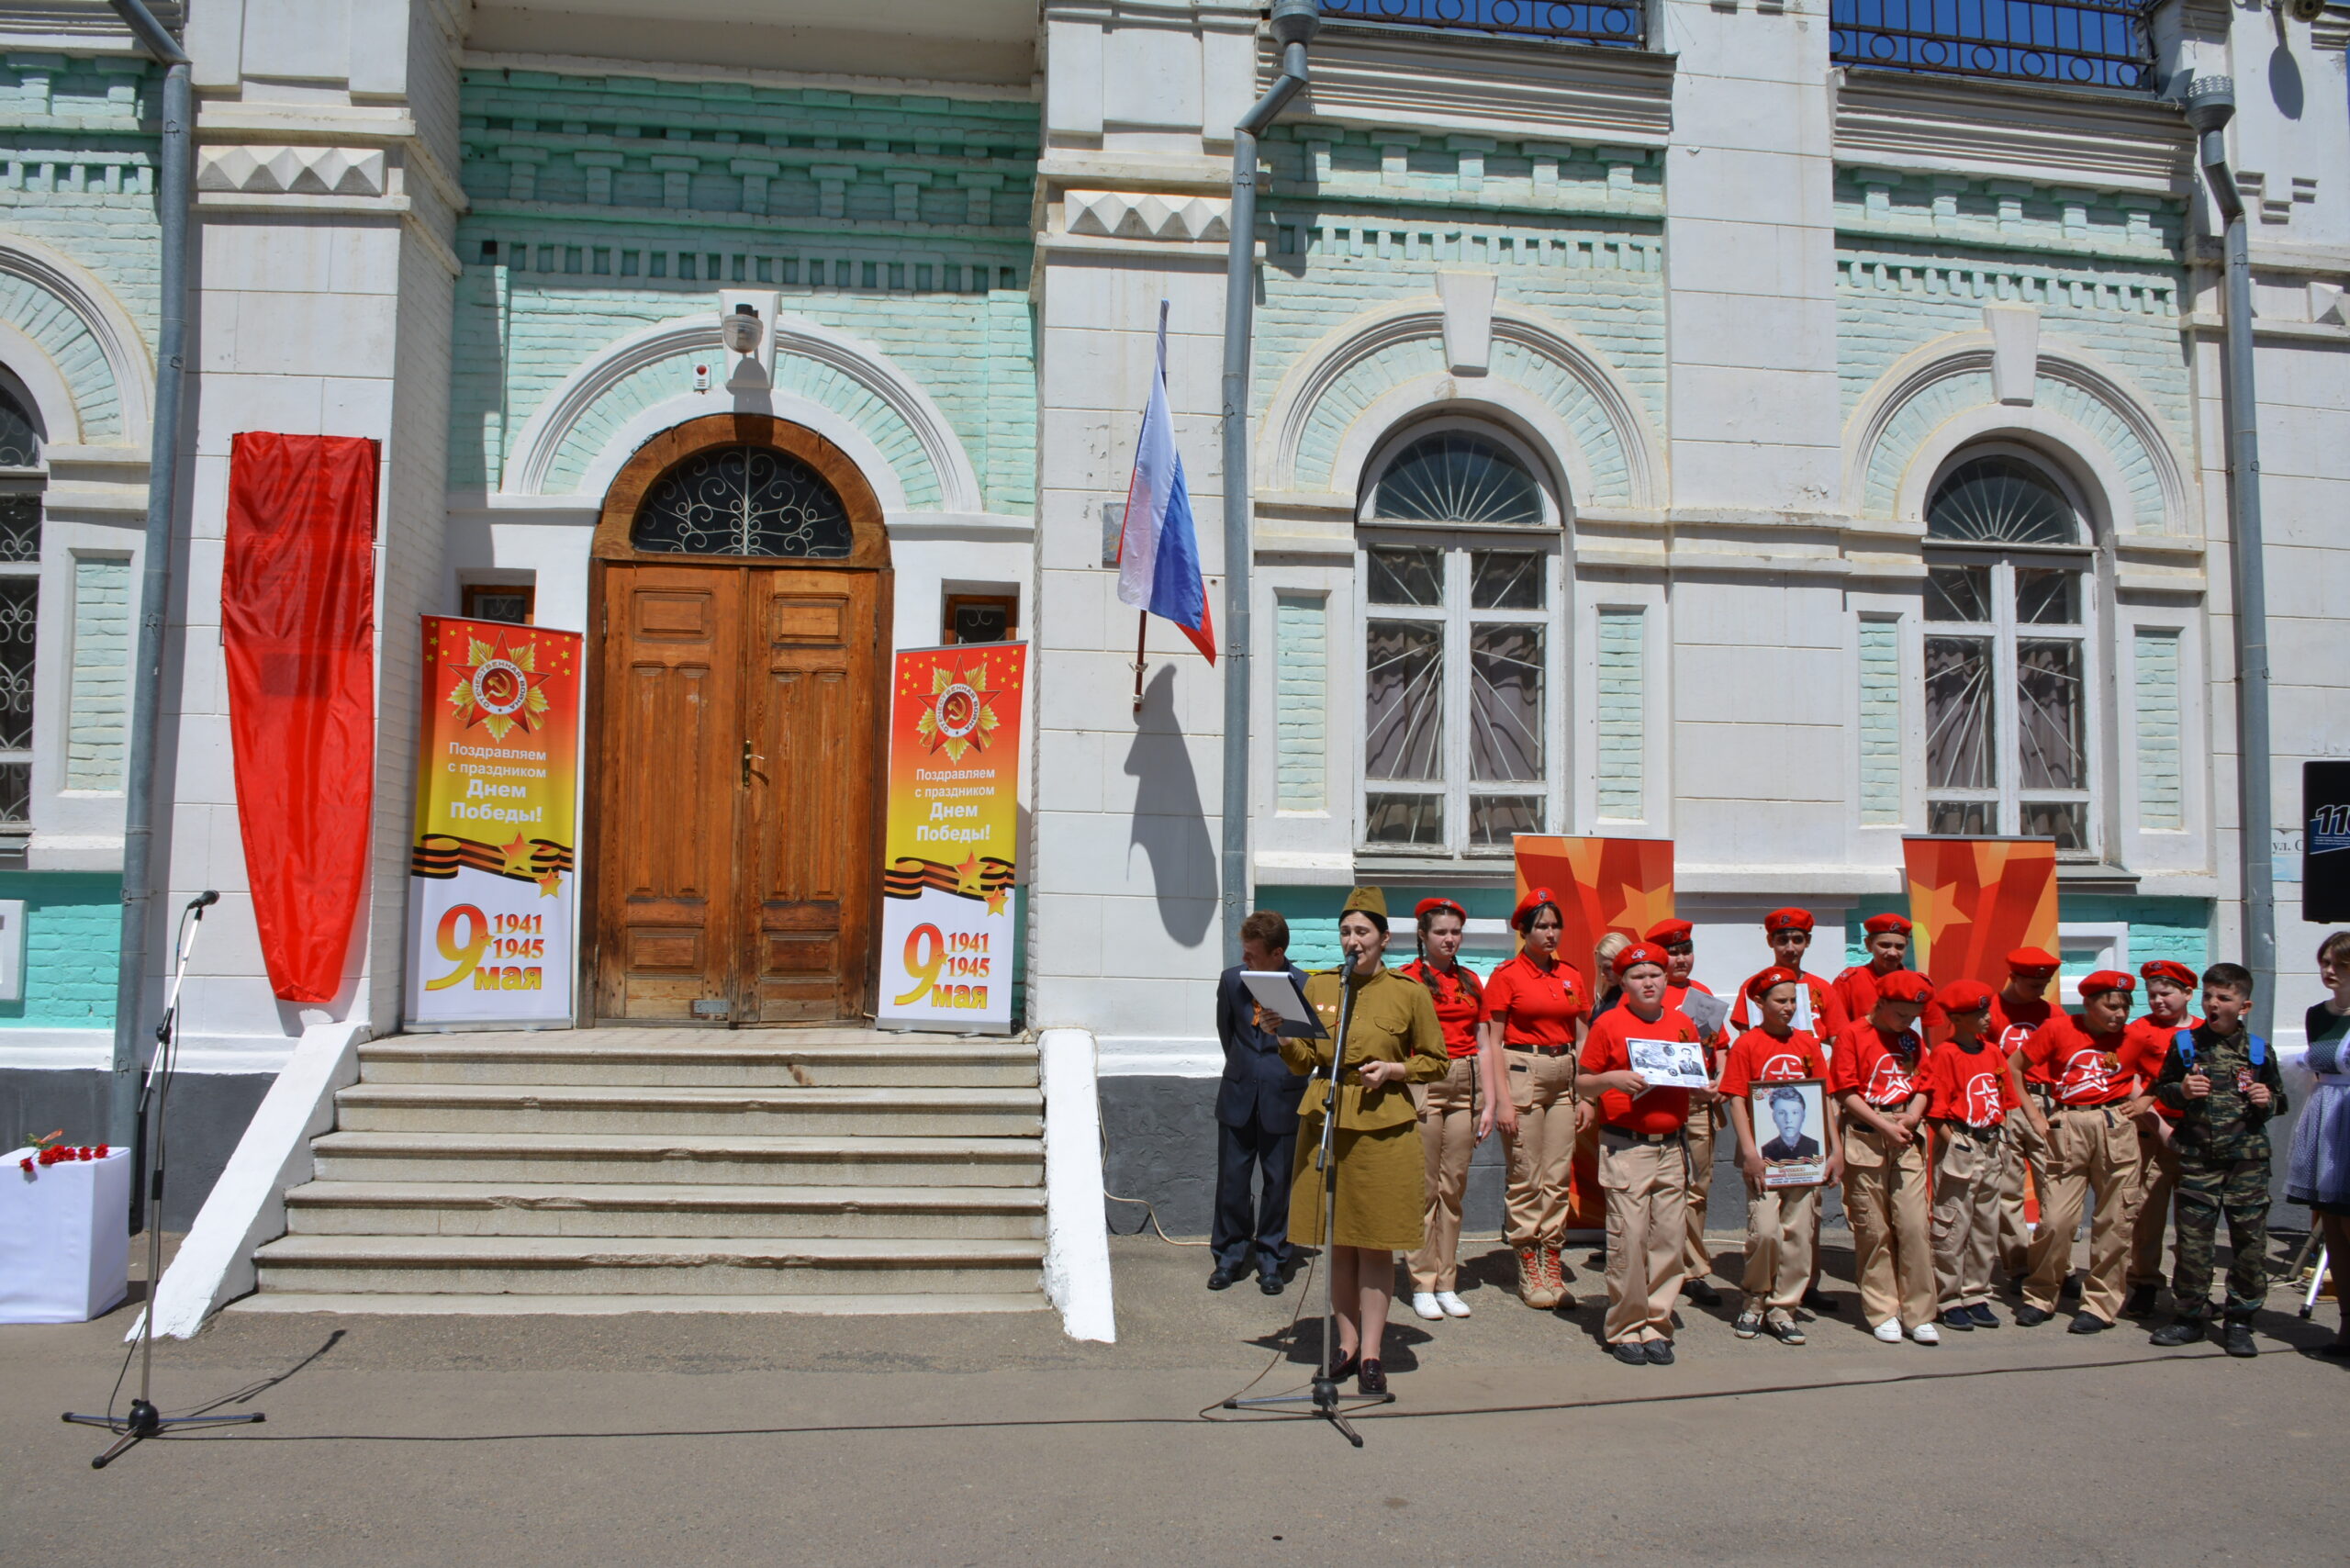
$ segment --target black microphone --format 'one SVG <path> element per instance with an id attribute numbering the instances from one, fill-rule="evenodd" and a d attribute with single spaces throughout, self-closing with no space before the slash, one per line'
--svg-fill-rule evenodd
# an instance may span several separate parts
<path id="1" fill-rule="evenodd" d="M 217 890 L 208 890 L 200 893 L 196 899 L 192 900 L 187 908 L 192 911 L 199 911 L 218 902 L 220 895 Z"/>

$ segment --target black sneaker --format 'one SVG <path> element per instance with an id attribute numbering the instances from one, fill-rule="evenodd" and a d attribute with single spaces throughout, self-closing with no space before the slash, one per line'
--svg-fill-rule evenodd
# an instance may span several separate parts
<path id="1" fill-rule="evenodd" d="M 2249 1323 L 2236 1319 L 2230 1319 L 2225 1326 L 2221 1341 L 2221 1347 L 2228 1356 L 2243 1359 L 2254 1358 L 2259 1354 Z"/>
<path id="2" fill-rule="evenodd" d="M 1953 1307 L 1942 1313 L 1940 1320 L 1942 1328 L 1961 1331 L 1972 1331 L 1975 1326 L 1974 1319 L 1968 1308 Z"/>
<path id="3" fill-rule="evenodd" d="M 1659 1366 L 1673 1365 L 1675 1358 L 1673 1344 L 1667 1340 L 1661 1339 L 1647 1342 L 1642 1350 L 1649 1364 Z"/>
<path id="4" fill-rule="evenodd" d="M 1749 1309 L 1741 1312 L 1733 1323 L 1733 1331 L 1736 1337 L 1744 1339 L 1752 1339 L 1762 1331 L 1763 1325 L 1763 1316 L 1761 1312 Z"/>
<path id="5" fill-rule="evenodd" d="M 2052 1312 L 2026 1303 L 2018 1307 L 2013 1316 L 2013 1320 L 2017 1326 L 2029 1327 L 2050 1322 L 2055 1315 Z"/>
<path id="6" fill-rule="evenodd" d="M 1688 1300 L 1697 1305 L 1707 1307 L 1718 1306 L 1722 1299 L 1718 1291 L 1707 1282 L 1702 1279 L 1691 1279 L 1685 1285 L 1684 1294 Z"/>
<path id="7" fill-rule="evenodd" d="M 2156 1310 L 2156 1285 L 2142 1284 L 2132 1289 L 2122 1309 L 2122 1316 L 2140 1317 L 2150 1316 Z"/>
<path id="8" fill-rule="evenodd" d="M 2159 1348 L 2177 1348 L 2204 1341 L 2208 1336 L 2206 1325 L 2199 1319 L 2183 1318 L 2154 1331 L 2150 1337 L 2150 1344 Z"/>
<path id="9" fill-rule="evenodd" d="M 2082 1311 L 2075 1316 L 2068 1328 L 2070 1334 L 2086 1335 L 2102 1332 L 2114 1327 L 2113 1324 L 2087 1311 Z"/>
<path id="10" fill-rule="evenodd" d="M 1618 1342 L 1608 1347 L 1609 1353 L 1620 1362 L 1628 1366 L 1645 1366 L 1650 1363 L 1643 1346 L 1636 1342 Z"/>
<path id="11" fill-rule="evenodd" d="M 1977 1303 L 1966 1309 L 1971 1320 L 1975 1327 L 1983 1328 L 1996 1328 L 2001 1326 L 2001 1321 L 1988 1303 Z"/>
<path id="12" fill-rule="evenodd" d="M 1801 1328 L 1790 1316 L 1774 1315 L 1765 1318 L 1765 1329 L 1783 1345 L 1800 1346 L 1807 1343 L 1807 1338 Z"/>

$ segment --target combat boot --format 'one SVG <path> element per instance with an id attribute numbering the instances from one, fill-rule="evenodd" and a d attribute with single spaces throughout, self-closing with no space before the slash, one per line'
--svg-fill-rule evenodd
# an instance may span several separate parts
<path id="1" fill-rule="evenodd" d="M 1548 1281 L 1543 1248 L 1539 1243 L 1518 1248 L 1516 1251 L 1519 1272 L 1518 1293 L 1526 1305 L 1538 1310 L 1548 1309 L 1557 1299 Z"/>
<path id="2" fill-rule="evenodd" d="M 1546 1282 L 1550 1294 L 1550 1308 L 1572 1311 L 1576 1305 L 1573 1297 L 1566 1287 L 1561 1247 L 1555 1242 L 1543 1246 L 1543 1259 Z"/>
<path id="3" fill-rule="evenodd" d="M 2248 1320 L 2230 1316 L 2226 1321 L 2221 1340 L 2222 1350 L 2229 1356 L 2243 1359 L 2254 1358 L 2259 1354 Z"/>
<path id="4" fill-rule="evenodd" d="M 2195 1318 L 2182 1318 L 2164 1327 L 2156 1330 L 2150 1337 L 2150 1344 L 2159 1348 L 2176 1348 L 2200 1342 L 2208 1338 L 2207 1327 L 2202 1320 Z"/>

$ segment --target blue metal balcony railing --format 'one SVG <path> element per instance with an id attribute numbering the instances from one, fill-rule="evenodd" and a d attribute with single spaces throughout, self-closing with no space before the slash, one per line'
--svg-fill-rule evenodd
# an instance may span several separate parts
<path id="1" fill-rule="evenodd" d="M 1646 36 L 1644 0 L 1322 0 L 1322 11 L 1331 19 L 1540 38 L 1621 48 L 1644 48 Z"/>
<path id="2" fill-rule="evenodd" d="M 1831 0 L 1831 58 L 1839 63 L 1905 72 L 2003 78 L 2150 93 L 2159 89 L 2146 18 L 2151 0 Z"/>

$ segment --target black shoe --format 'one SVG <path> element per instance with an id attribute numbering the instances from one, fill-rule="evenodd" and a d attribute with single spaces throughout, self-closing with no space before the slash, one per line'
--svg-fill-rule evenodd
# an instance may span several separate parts
<path id="1" fill-rule="evenodd" d="M 1720 1305 L 1722 1298 L 1718 1291 L 1704 1279 L 1691 1279 L 1684 1287 L 1684 1294 L 1688 1301 L 1697 1305 L 1710 1308 Z"/>
<path id="2" fill-rule="evenodd" d="M 2102 1332 L 2114 1327 L 2113 1324 L 2087 1311 L 2082 1311 L 2075 1316 L 2068 1328 L 2070 1334 L 2086 1335 Z"/>
<path id="3" fill-rule="evenodd" d="M 1807 1290 L 1799 1304 L 1804 1309 L 1818 1314 L 1836 1315 L 1841 1310 L 1840 1305 L 1822 1291 L 1815 1288 Z"/>
<path id="4" fill-rule="evenodd" d="M 1609 1352 L 1620 1362 L 1628 1366 L 1644 1366 L 1650 1363 L 1643 1346 L 1635 1342 L 1618 1342 L 1608 1347 Z"/>
<path id="5" fill-rule="evenodd" d="M 2150 1344 L 2159 1348 L 2177 1348 L 2204 1341 L 2209 1337 L 2206 1326 L 2201 1319 L 2183 1318 L 2154 1331 L 2150 1337 Z"/>
<path id="6" fill-rule="evenodd" d="M 2122 1310 L 2122 1316 L 2140 1317 L 2150 1316 L 2156 1310 L 2156 1286 L 2143 1284 L 2132 1289 Z"/>
<path id="7" fill-rule="evenodd" d="M 2029 1327 L 2050 1322 L 2054 1316 L 2053 1312 L 2040 1308 L 2027 1303 L 2017 1307 L 2012 1318 L 2017 1326 Z"/>
<path id="8" fill-rule="evenodd" d="M 1373 1360 L 1360 1361 L 1358 1372 L 1359 1393 L 1366 1397 L 1386 1394 L 1389 1391 L 1382 1361 Z"/>
<path id="9" fill-rule="evenodd" d="M 1267 1271 L 1259 1275 L 1258 1282 L 1261 1293 L 1267 1296 L 1280 1296 L 1284 1289 L 1284 1282 L 1277 1272 Z"/>
<path id="10" fill-rule="evenodd" d="M 1941 1313 L 1940 1322 L 1943 1328 L 1960 1331 L 1972 1331 L 1976 1325 L 1968 1308 L 1955 1307 Z"/>
<path id="11" fill-rule="evenodd" d="M 2001 1321 L 1988 1303 L 1977 1303 L 1967 1309 L 1970 1319 L 1975 1327 L 1983 1328 L 1996 1328 L 2001 1326 Z"/>
<path id="12" fill-rule="evenodd" d="M 1360 1363 L 1359 1352 L 1345 1357 L 1332 1368 L 1330 1375 L 1333 1383 L 1342 1383 L 1358 1372 Z"/>
<path id="13" fill-rule="evenodd" d="M 1212 1291 L 1222 1291 L 1228 1288 L 1241 1278 L 1244 1271 L 1239 1266 L 1218 1264 L 1208 1277 L 1207 1287 Z"/>
<path id="14" fill-rule="evenodd" d="M 1643 1353 L 1648 1364 L 1659 1366 L 1673 1365 L 1675 1358 L 1673 1344 L 1667 1340 L 1660 1339 L 1647 1342 L 1643 1348 Z"/>
<path id="15" fill-rule="evenodd" d="M 2221 1341 L 2221 1347 L 2228 1356 L 2243 1359 L 2254 1358 L 2259 1354 L 2249 1323 L 2236 1319 L 2230 1319 L 2225 1326 Z"/>

